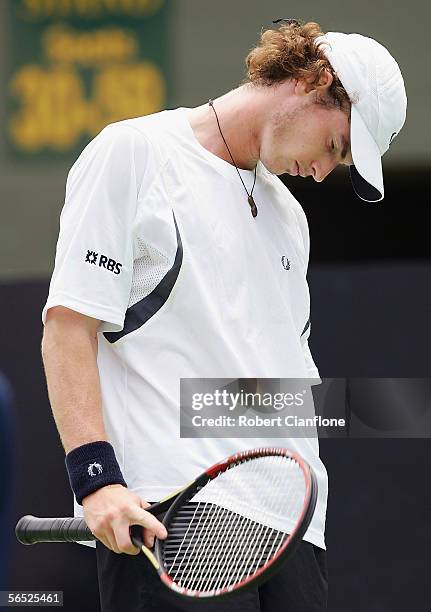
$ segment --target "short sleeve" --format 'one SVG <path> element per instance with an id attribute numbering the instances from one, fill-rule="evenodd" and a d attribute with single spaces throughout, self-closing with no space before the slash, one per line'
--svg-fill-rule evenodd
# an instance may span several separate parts
<path id="1" fill-rule="evenodd" d="M 137 129 L 120 122 L 108 126 L 89 143 L 71 169 L 67 178 L 65 201 L 60 217 L 60 228 L 56 251 L 55 264 L 49 290 L 48 298 L 42 313 L 42 320 L 45 325 L 47 310 L 54 306 L 61 305 L 101 321 L 99 332 L 122 330 L 129 300 L 133 273 L 134 227 L 138 203 L 138 195 L 144 183 L 149 184 L 154 173 L 154 162 L 150 145 L 144 135 Z"/>

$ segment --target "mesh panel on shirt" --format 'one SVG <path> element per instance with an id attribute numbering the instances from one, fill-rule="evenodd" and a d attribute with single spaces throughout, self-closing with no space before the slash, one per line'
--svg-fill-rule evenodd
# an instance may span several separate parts
<path id="1" fill-rule="evenodd" d="M 157 249 L 147 244 L 141 239 L 137 237 L 138 255 L 134 262 L 131 292 L 128 307 L 130 307 L 151 293 L 159 283 L 171 267 L 168 257 Z"/>

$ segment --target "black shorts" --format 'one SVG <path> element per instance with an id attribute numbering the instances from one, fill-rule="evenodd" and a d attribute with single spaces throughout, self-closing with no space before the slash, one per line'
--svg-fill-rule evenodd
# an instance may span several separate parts
<path id="1" fill-rule="evenodd" d="M 179 602 L 160 581 L 155 570 L 143 554 L 135 556 L 114 553 L 98 542 L 96 548 L 101 607 L 101 612 L 256 612 L 327 612 L 327 576 L 326 552 L 307 542 L 303 542 L 292 559 L 288 560 L 281 570 L 262 586 L 244 592 L 226 601 L 222 600 L 213 603 Z"/>

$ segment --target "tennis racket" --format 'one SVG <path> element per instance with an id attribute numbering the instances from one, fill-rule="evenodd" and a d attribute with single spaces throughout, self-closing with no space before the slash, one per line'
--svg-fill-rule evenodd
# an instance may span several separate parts
<path id="1" fill-rule="evenodd" d="M 301 457 L 283 448 L 262 448 L 238 453 L 211 467 L 189 485 L 145 510 L 156 516 L 166 511 L 163 522 L 169 534 L 165 540 L 156 540 L 153 552 L 143 544 L 142 526 L 131 526 L 130 531 L 132 541 L 146 556 L 157 571 L 162 582 L 170 589 L 185 598 L 221 598 L 266 581 L 298 548 L 312 518 L 317 500 L 317 482 L 313 471 Z M 82 518 L 40 518 L 24 515 L 16 526 L 17 539 L 24 544 L 33 544 L 37 542 L 72 542 L 96 539 Z"/>

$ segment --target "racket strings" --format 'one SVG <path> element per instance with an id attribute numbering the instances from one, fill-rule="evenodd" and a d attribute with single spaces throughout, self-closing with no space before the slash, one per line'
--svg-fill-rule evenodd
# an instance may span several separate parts
<path id="1" fill-rule="evenodd" d="M 231 588 L 257 573 L 275 557 L 300 519 L 306 492 L 304 475 L 301 468 L 293 458 L 281 456 L 268 456 L 246 461 L 235 465 L 210 481 L 185 505 L 179 508 L 168 529 L 169 535 L 164 544 L 164 564 L 172 580 L 180 586 L 191 590 L 208 593 Z"/>
<path id="2" fill-rule="evenodd" d="M 278 549 L 286 538 L 286 534 L 254 522 L 249 519 L 218 507 L 212 507 L 208 504 L 195 509 L 200 518 L 196 523 L 197 530 L 182 526 L 189 534 L 184 539 L 180 537 L 166 544 L 164 551 L 164 562 L 170 576 L 177 584 L 190 590 L 209 591 L 226 588 L 241 581 L 245 577 L 253 574 L 273 556 L 274 551 Z M 201 530 L 205 525 L 209 530 Z M 173 532 L 171 526 L 169 533 Z"/>
<path id="3" fill-rule="evenodd" d="M 227 588 L 231 582 L 237 583 L 240 582 L 240 577 L 244 578 L 248 575 L 253 574 L 264 564 L 267 562 L 268 556 L 267 543 L 268 545 L 268 536 L 272 538 L 273 530 L 269 530 L 263 523 L 256 523 L 257 527 L 256 530 L 254 522 L 243 518 L 238 529 L 237 540 L 241 544 L 236 548 L 237 554 L 233 555 L 232 562 L 226 572 L 221 575 L 218 582 L 216 583 L 215 588 Z M 257 462 L 253 462 L 247 466 L 251 468 L 250 472 L 254 477 L 258 472 L 258 468 L 263 466 Z M 275 480 L 276 471 L 270 470 L 270 474 L 269 485 L 273 491 L 277 484 Z M 238 472 L 234 475 L 238 478 Z"/>

